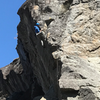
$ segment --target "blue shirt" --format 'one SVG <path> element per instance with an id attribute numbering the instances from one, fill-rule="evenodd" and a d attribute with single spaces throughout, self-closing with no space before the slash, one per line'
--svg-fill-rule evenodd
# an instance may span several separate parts
<path id="1" fill-rule="evenodd" d="M 40 31 L 39 27 L 38 26 L 34 26 L 35 30 L 35 33 L 39 33 Z"/>

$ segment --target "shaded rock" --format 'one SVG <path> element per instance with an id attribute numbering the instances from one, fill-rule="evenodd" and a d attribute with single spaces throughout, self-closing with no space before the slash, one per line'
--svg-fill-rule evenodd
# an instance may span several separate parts
<path id="1" fill-rule="evenodd" d="M 90 100 L 88 99 L 92 100 L 96 100 L 94 99 L 96 98 L 94 94 L 91 90 L 92 89 L 82 88 L 81 88 L 79 92 L 80 94 L 79 100 Z"/>

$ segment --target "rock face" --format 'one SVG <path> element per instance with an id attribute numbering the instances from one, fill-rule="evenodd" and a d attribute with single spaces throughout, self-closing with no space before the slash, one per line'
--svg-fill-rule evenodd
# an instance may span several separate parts
<path id="1" fill-rule="evenodd" d="M 18 32 L 18 44 L 16 48 L 19 55 L 19 58 L 16 59 L 11 63 L 0 70 L 0 91 L 1 100 L 100 100 L 100 77 L 99 79 L 100 73 L 100 33 L 100 1 L 98 0 L 42 0 L 44 1 L 38 0 L 27 0 L 20 8 L 18 11 L 18 15 L 20 16 L 20 22 L 17 28 Z M 43 36 L 35 34 L 34 27 L 37 20 L 40 24 L 40 26 L 43 31 Z"/>

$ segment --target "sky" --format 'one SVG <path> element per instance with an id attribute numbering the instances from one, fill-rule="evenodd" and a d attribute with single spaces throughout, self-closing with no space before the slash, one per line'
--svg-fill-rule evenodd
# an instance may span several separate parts
<path id="1" fill-rule="evenodd" d="M 22 6 L 21 5 L 27 0 L 0 0 L 0 68 L 5 66 L 9 64 L 15 59 L 19 57 L 16 50 L 17 42 L 17 38 L 16 40 L 17 34 L 17 26 L 20 21 L 20 17 L 17 14 L 18 9 Z"/>

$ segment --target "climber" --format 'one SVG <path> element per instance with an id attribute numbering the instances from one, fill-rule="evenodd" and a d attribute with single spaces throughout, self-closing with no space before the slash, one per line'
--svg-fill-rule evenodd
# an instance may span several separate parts
<path id="1" fill-rule="evenodd" d="M 41 28 L 38 26 L 41 24 L 37 23 L 36 23 L 35 27 L 34 25 L 36 35 L 37 35 L 41 32 Z"/>
<path id="2" fill-rule="evenodd" d="M 43 30 L 41 29 L 39 25 L 41 24 L 37 23 L 36 23 L 35 27 L 34 25 L 36 35 L 41 41 L 42 46 L 44 46 L 44 44 L 46 40 L 45 34 Z"/>

